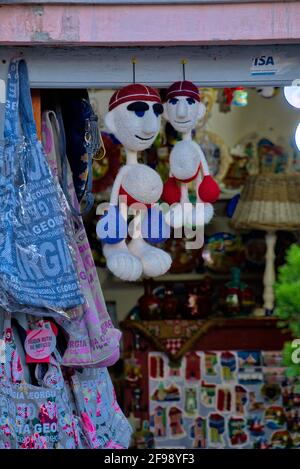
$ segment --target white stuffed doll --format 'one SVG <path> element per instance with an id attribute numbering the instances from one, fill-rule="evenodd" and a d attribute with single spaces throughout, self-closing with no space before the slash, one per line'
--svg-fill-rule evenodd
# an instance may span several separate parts
<path id="1" fill-rule="evenodd" d="M 182 133 L 182 140 L 175 144 L 170 155 L 170 176 L 164 187 L 162 199 L 172 206 L 167 215 L 167 222 L 176 229 L 183 226 L 194 227 L 202 226 L 210 221 L 214 213 L 212 204 L 218 199 L 220 191 L 217 184 L 210 175 L 208 165 L 204 154 L 199 145 L 192 140 L 192 130 L 196 127 L 197 121 L 203 117 L 206 111 L 204 104 L 200 102 L 199 89 L 190 81 L 180 81 L 172 84 L 167 91 L 164 107 L 164 116 L 178 132 Z M 192 206 L 189 201 L 188 185 L 191 181 L 195 181 L 196 189 L 196 205 Z"/>
<path id="2" fill-rule="evenodd" d="M 103 243 L 103 252 L 106 259 L 108 269 L 116 276 L 124 280 L 135 281 L 143 274 L 150 277 L 160 276 L 167 272 L 171 265 L 171 257 L 166 252 L 149 244 L 146 239 L 151 242 L 163 241 L 170 235 L 161 233 L 168 229 L 166 224 L 163 229 L 164 217 L 155 204 L 161 197 L 163 185 L 160 177 L 151 167 L 138 163 L 138 152 L 150 148 L 159 132 L 163 110 L 160 97 L 157 91 L 151 87 L 140 84 L 132 84 L 122 88 L 114 93 L 109 103 L 109 111 L 105 117 L 106 126 L 120 142 L 124 147 L 126 155 L 126 164 L 120 170 L 114 182 L 112 189 L 109 208 L 105 215 L 99 221 L 97 225 L 97 236 Z M 143 219 L 140 236 L 132 238 L 130 242 L 126 243 L 127 231 L 127 224 L 121 212 L 119 203 L 121 195 L 125 199 L 127 207 L 135 203 L 142 203 L 147 216 Z M 159 234 L 151 237 L 147 229 L 156 223 L 160 227 Z M 114 226 L 116 231 L 113 236 L 109 233 Z"/>

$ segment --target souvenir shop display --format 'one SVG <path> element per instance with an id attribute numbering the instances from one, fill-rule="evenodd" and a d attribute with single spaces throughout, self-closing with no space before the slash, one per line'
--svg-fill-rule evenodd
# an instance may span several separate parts
<path id="1" fill-rule="evenodd" d="M 239 86 L 234 88 L 223 88 L 218 91 L 217 99 L 217 103 L 219 103 L 220 112 L 226 113 L 230 111 L 232 106 L 242 107 L 247 106 L 248 102 L 248 92 L 243 87 Z"/>
<path id="2" fill-rule="evenodd" d="M 230 233 L 224 233 L 220 232 L 208 237 L 202 253 L 204 264 L 209 270 L 220 273 L 228 272 L 229 274 L 231 268 L 239 266 L 245 261 L 245 248 L 243 243 L 241 237 Z"/>
<path id="3" fill-rule="evenodd" d="M 225 284 L 220 293 L 220 300 L 219 304 L 221 309 L 225 314 L 229 315 L 250 314 L 255 305 L 254 293 L 245 282 L 241 281 L 241 270 L 237 267 L 233 267 L 231 270 L 231 277 L 230 281 Z"/>
<path id="4" fill-rule="evenodd" d="M 227 173 L 233 161 L 232 156 L 228 147 L 224 141 L 220 136 L 213 132 L 206 130 L 198 126 L 195 131 L 195 140 L 201 147 L 206 157 L 210 172 L 212 176 L 217 182 L 221 184 Z"/>
<path id="5" fill-rule="evenodd" d="M 209 276 L 205 276 L 197 285 L 192 285 L 188 288 L 187 303 L 187 307 L 188 315 L 191 319 L 204 318 L 209 316 L 213 311 L 213 281 Z"/>
<path id="6" fill-rule="evenodd" d="M 224 183 L 225 189 L 242 189 L 245 182 L 248 177 L 258 174 L 291 172 L 293 164 L 293 152 L 292 148 L 284 138 L 277 136 L 271 131 L 262 136 L 256 132 L 252 132 L 246 135 L 235 144 L 231 151 L 232 162 L 224 179 Z"/>
<path id="7" fill-rule="evenodd" d="M 181 365 L 176 376 L 172 376 L 166 355 L 154 353 L 164 361 L 164 377 L 149 377 L 149 402 L 150 428 L 154 435 L 155 448 L 196 448 L 200 449 L 211 448 L 298 448 L 300 433 L 300 413 L 296 408 L 292 412 L 285 397 L 294 389 L 295 396 L 299 394 L 299 378 L 287 379 L 283 373 L 282 380 L 277 385 L 278 391 L 270 400 L 265 393 L 267 376 L 276 369 L 268 364 L 268 358 L 273 355 L 278 356 L 278 352 L 261 352 L 241 350 L 215 352 L 216 362 L 214 375 L 209 374 L 205 365 L 206 353 L 198 351 L 186 354 L 181 361 Z M 155 355 L 150 353 L 149 360 Z"/>
<path id="8" fill-rule="evenodd" d="M 145 292 L 143 296 L 138 299 L 139 315 L 143 320 L 155 319 L 159 319 L 161 317 L 162 307 L 162 301 L 158 296 L 153 293 L 153 284 L 149 281 L 144 281 L 144 286 Z"/>
<path id="9" fill-rule="evenodd" d="M 202 265 L 202 248 L 198 249 L 193 249 L 187 250 L 186 247 L 187 238 L 173 238 L 168 239 L 164 244 L 165 248 L 172 258 L 172 264 L 170 269 L 170 273 L 175 274 L 186 273 L 194 271 Z"/>
<path id="10" fill-rule="evenodd" d="M 159 90 L 135 81 L 135 59 L 131 59 L 134 79 L 113 90 L 115 79 L 102 90 L 70 89 L 37 89 L 37 101 L 32 101 L 25 59 L 11 59 L 7 81 L 7 101 L 4 113 L 4 146 L 0 148 L 0 188 L 2 196 L 0 229 L 0 449 L 200 449 L 273 449 L 300 448 L 300 375 L 298 337 L 298 265 L 300 261 L 300 176 L 297 172 L 298 155 L 288 136 L 289 117 L 282 122 L 275 107 L 281 105 L 276 87 L 246 88 L 199 88 L 201 77 L 185 80 L 186 59 L 182 61 L 183 78 Z"/>
<path id="11" fill-rule="evenodd" d="M 232 325 L 230 331 L 220 328 L 220 318 L 213 320 L 172 320 L 141 322 L 130 321 L 124 324 L 126 346 L 130 347 L 133 335 L 138 331 L 143 351 L 135 353 L 138 359 L 141 372 L 138 384 L 141 394 L 140 410 L 135 412 L 136 418 L 149 421 L 156 449 L 165 448 L 272 448 L 299 447 L 300 415 L 298 411 L 300 391 L 299 375 L 287 377 L 287 369 L 281 352 L 270 347 L 275 344 L 283 343 L 287 335 L 282 336 L 275 323 L 271 327 L 266 323 L 271 320 L 262 320 L 265 324 L 263 331 L 255 322 L 245 330 L 247 319 L 242 320 L 244 325 L 237 323 L 235 319 L 228 319 Z M 253 348 L 242 348 L 238 344 L 257 344 L 265 342 L 268 346 L 268 350 L 260 350 L 257 345 Z M 128 388 L 125 394 L 125 409 L 131 405 L 131 392 Z M 223 348 L 229 335 L 236 348 L 230 349 Z M 220 347 L 216 350 L 209 347 L 215 342 Z"/>
<path id="12" fill-rule="evenodd" d="M 244 187 L 239 201 L 231 221 L 233 227 L 238 230 L 256 229 L 266 231 L 266 260 L 264 278 L 264 293 L 263 295 L 264 303 L 263 307 L 267 314 L 272 313 L 274 306 L 274 294 L 275 270 L 274 265 L 275 255 L 276 231 L 288 231 L 299 230 L 300 226 L 300 211 L 299 198 L 300 178 L 298 174 L 286 173 L 264 174 L 249 177 Z"/>
<path id="13" fill-rule="evenodd" d="M 196 126 L 197 121 L 205 115 L 205 106 L 201 102 L 198 88 L 191 82 L 184 80 L 172 84 L 167 91 L 164 107 L 164 116 L 182 136 L 182 140 L 176 143 L 170 154 L 170 167 L 169 178 L 165 183 L 161 199 L 170 205 L 175 204 L 167 214 L 168 223 L 175 228 L 200 226 L 209 223 L 213 216 L 213 203 L 218 199 L 220 192 L 219 186 L 210 175 L 209 168 L 204 154 L 200 147 L 192 138 L 192 131 Z M 188 190 L 188 183 L 195 181 L 196 205 L 191 205 Z"/>
<path id="14" fill-rule="evenodd" d="M 103 250 L 108 269 L 116 276 L 123 280 L 134 281 L 140 278 L 142 274 L 151 277 L 162 275 L 168 271 L 171 265 L 171 258 L 166 252 L 148 243 L 152 242 L 158 242 L 168 238 L 170 229 L 164 221 L 163 215 L 156 203 L 162 194 L 163 185 L 159 175 L 152 168 L 138 162 L 138 152 L 145 150 L 153 143 L 159 131 L 163 108 L 159 94 L 156 90 L 148 86 L 140 84 L 131 84 L 115 92 L 109 101 L 109 111 L 105 117 L 106 126 L 123 145 L 126 153 L 126 164 L 122 166 L 113 184 L 108 208 L 97 224 L 97 234 L 103 245 Z M 127 219 L 127 207 L 137 204 L 143 216 L 141 232 L 138 236 L 133 236 L 131 241 L 127 245 L 126 240 L 128 232 L 127 223 L 121 210 L 119 196 L 126 200 L 125 205 L 125 215 Z M 152 228 L 155 223 L 158 229 Z M 156 231 L 153 239 L 152 231 Z"/>

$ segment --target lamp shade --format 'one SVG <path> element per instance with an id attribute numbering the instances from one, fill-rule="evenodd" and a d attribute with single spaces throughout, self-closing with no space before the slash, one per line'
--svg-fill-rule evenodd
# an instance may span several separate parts
<path id="1" fill-rule="evenodd" d="M 256 229 L 268 231 L 285 230 L 287 231 L 300 229 L 300 175 L 294 174 L 279 173 L 281 174 L 262 174 L 255 176 L 250 176 L 247 180 L 231 221 L 232 226 L 238 230 Z"/>

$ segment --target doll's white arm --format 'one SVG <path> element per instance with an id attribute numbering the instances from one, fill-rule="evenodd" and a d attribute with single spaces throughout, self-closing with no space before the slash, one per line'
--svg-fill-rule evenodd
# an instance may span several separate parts
<path id="1" fill-rule="evenodd" d="M 196 144 L 198 148 L 199 152 L 201 168 L 200 169 L 196 179 L 196 188 L 195 186 L 197 202 L 200 202 L 201 200 L 199 196 L 199 192 L 198 190 L 201 183 L 203 179 L 203 177 L 209 175 L 209 169 L 207 161 L 203 152 L 201 148 L 198 144 Z"/>
<path id="2" fill-rule="evenodd" d="M 119 202 L 119 194 L 122 183 L 122 181 L 125 175 L 129 168 L 128 166 L 123 166 L 120 170 L 115 179 L 112 188 L 110 199 L 110 203 L 111 205 L 115 205 L 117 206 Z"/>
<path id="3" fill-rule="evenodd" d="M 205 156 L 200 146 L 197 143 L 197 145 L 199 152 L 201 167 L 202 175 L 205 176 L 209 175 L 209 169 L 207 161 Z"/>

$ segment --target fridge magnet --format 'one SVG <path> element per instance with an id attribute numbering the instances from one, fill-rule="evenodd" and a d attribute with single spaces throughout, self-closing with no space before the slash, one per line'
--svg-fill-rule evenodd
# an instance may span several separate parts
<path id="1" fill-rule="evenodd" d="M 286 378 L 286 369 L 283 367 L 272 367 L 268 366 L 263 368 L 263 379 L 266 384 L 276 384 L 281 385 L 285 382 Z"/>
<path id="2" fill-rule="evenodd" d="M 236 357 L 234 353 L 227 351 L 225 351 L 221 353 L 220 359 L 222 374 L 222 379 L 225 381 L 230 381 L 235 380 L 236 376 L 236 372 L 237 366 L 236 361 Z"/>
<path id="3" fill-rule="evenodd" d="M 207 383 L 203 380 L 201 383 L 201 388 L 200 392 L 201 398 L 201 402 L 204 406 L 209 407 L 215 407 L 216 397 L 216 385 L 211 383 Z"/>
<path id="4" fill-rule="evenodd" d="M 259 351 L 238 351 L 238 353 L 239 369 L 243 369 L 248 367 L 251 368 L 256 367 L 260 367 L 261 365 L 261 352 Z"/>
<path id="5" fill-rule="evenodd" d="M 270 443 L 272 449 L 289 449 L 293 447 L 293 440 L 289 432 L 285 430 L 279 430 L 281 431 L 277 431 L 272 434 Z"/>
<path id="6" fill-rule="evenodd" d="M 139 384 L 142 378 L 142 365 L 139 359 L 135 356 L 134 352 L 132 352 L 132 353 L 129 357 L 124 360 L 124 372 L 126 381 L 130 386 L 134 387 Z"/>
<path id="7" fill-rule="evenodd" d="M 263 351 L 262 354 L 262 361 L 264 366 L 271 367 L 280 367 L 283 365 L 283 361 L 282 352 L 280 351 Z"/>
<path id="8" fill-rule="evenodd" d="M 185 389 L 185 399 L 184 410 L 188 417 L 191 417 L 195 415 L 197 411 L 198 407 L 197 392 L 197 388 L 193 387 L 189 387 Z"/>
<path id="9" fill-rule="evenodd" d="M 216 447 L 220 448 L 224 446 L 224 438 L 225 424 L 225 420 L 223 416 L 217 413 L 213 413 L 211 414 L 210 414 L 208 419 L 209 431 L 208 435 L 209 437 L 209 446 Z"/>
<path id="10" fill-rule="evenodd" d="M 237 414 L 242 414 L 242 416 L 245 412 L 245 405 L 246 405 L 248 401 L 247 394 L 247 389 L 240 385 L 236 385 L 235 388 L 235 409 Z"/>
<path id="11" fill-rule="evenodd" d="M 261 388 L 261 393 L 264 399 L 267 403 L 275 403 L 281 396 L 281 387 L 280 385 L 276 383 L 272 384 L 267 384 L 266 382 Z"/>
<path id="12" fill-rule="evenodd" d="M 279 406 L 271 406 L 266 409 L 264 417 L 265 422 L 267 427 L 274 430 L 283 427 L 286 422 L 286 418 L 285 413 L 283 407 Z"/>
<path id="13" fill-rule="evenodd" d="M 216 369 L 218 361 L 217 354 L 216 352 L 205 352 L 204 356 L 205 374 L 209 376 L 217 376 L 217 371 Z"/>
<path id="14" fill-rule="evenodd" d="M 246 430 L 246 422 L 244 418 L 240 417 L 230 417 L 228 421 L 228 432 L 230 444 L 233 447 L 240 447 L 245 445 L 248 441 L 248 434 Z"/>
<path id="15" fill-rule="evenodd" d="M 254 437 L 260 437 L 264 435 L 265 433 L 264 427 L 264 423 L 262 423 L 261 419 L 257 417 L 253 418 L 249 418 L 247 421 L 247 423 L 250 433 L 250 435 Z"/>
<path id="16" fill-rule="evenodd" d="M 288 430 L 294 433 L 294 432 L 298 432 L 300 438 L 300 411 L 297 409 L 292 408 L 285 411 L 287 430 Z"/>
<path id="17" fill-rule="evenodd" d="M 174 384 L 172 384 L 168 387 L 164 387 L 164 383 L 162 382 L 161 382 L 158 387 L 159 388 L 155 389 L 151 397 L 151 399 L 159 402 L 168 402 L 179 401 L 180 399 L 180 391 L 178 387 Z"/>
<path id="18" fill-rule="evenodd" d="M 253 444 L 252 448 L 255 449 L 269 449 L 271 446 L 266 438 L 259 438 L 259 439 L 254 441 Z"/>
<path id="19" fill-rule="evenodd" d="M 293 447 L 296 448 L 300 448 L 300 435 L 299 433 L 296 433 L 292 434 L 293 443 Z"/>
<path id="20" fill-rule="evenodd" d="M 223 386 L 221 387 L 217 386 L 217 410 L 221 412 L 231 412 L 234 406 L 233 405 L 233 395 L 232 388 Z"/>
<path id="21" fill-rule="evenodd" d="M 261 411 L 265 409 L 265 405 L 263 401 L 257 401 L 256 394 L 256 392 L 254 391 L 249 391 L 249 412 L 254 412 Z"/>
<path id="22" fill-rule="evenodd" d="M 296 380 L 296 381 L 289 385 L 283 387 L 282 394 L 283 405 L 286 407 L 299 407 L 300 405 L 300 380 Z"/>
<path id="23" fill-rule="evenodd" d="M 238 351 L 238 360 L 239 364 L 238 373 L 238 379 L 239 383 L 244 384 L 256 384 L 262 382 L 263 378 L 262 370 L 261 365 L 261 352 L 257 351 Z"/>
<path id="24" fill-rule="evenodd" d="M 207 422 L 206 424 L 206 419 L 200 416 L 194 420 L 194 424 L 191 426 L 190 437 L 193 438 L 193 442 L 192 447 L 195 448 L 206 448 L 207 429 L 206 428 Z"/>
<path id="25" fill-rule="evenodd" d="M 174 406 L 169 409 L 168 413 L 169 419 L 169 425 L 172 438 L 174 438 L 181 437 L 185 435 L 185 432 L 183 427 L 183 423 L 182 410 L 181 410 L 177 407 Z"/>
<path id="26" fill-rule="evenodd" d="M 186 362 L 185 367 L 185 378 L 187 381 L 192 380 L 200 380 L 201 376 L 201 372 L 200 370 L 201 365 L 200 356 L 194 351 L 190 352 L 185 355 Z"/>
<path id="27" fill-rule="evenodd" d="M 166 409 L 161 406 L 158 406 L 154 408 L 154 412 L 153 413 L 150 417 L 150 425 L 153 430 L 154 436 L 155 437 L 166 437 Z"/>
<path id="28" fill-rule="evenodd" d="M 172 378 L 181 378 L 181 371 L 182 365 L 181 361 L 177 362 L 173 362 L 169 361 L 169 377 Z"/>
<path id="29" fill-rule="evenodd" d="M 150 358 L 150 367 L 149 365 L 150 371 L 150 377 L 153 379 L 159 379 L 164 378 L 165 373 L 164 372 L 164 362 L 163 358 L 159 355 L 150 355 L 149 360 Z"/>

